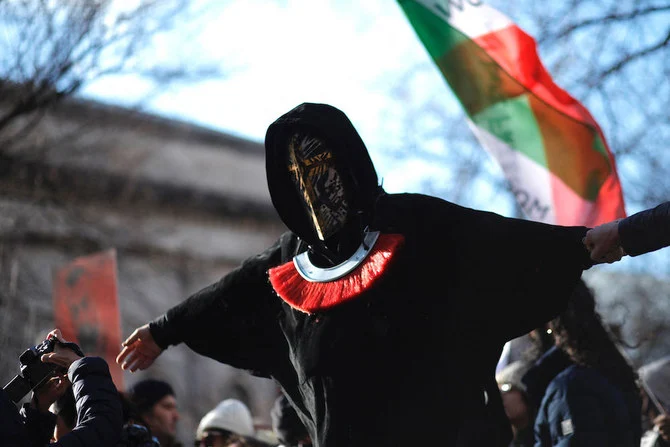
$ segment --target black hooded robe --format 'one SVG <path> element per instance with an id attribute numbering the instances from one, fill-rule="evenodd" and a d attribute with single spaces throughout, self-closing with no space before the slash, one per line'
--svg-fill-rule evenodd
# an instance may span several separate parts
<path id="1" fill-rule="evenodd" d="M 588 228 L 552 226 L 465 208 L 437 198 L 416 194 L 377 194 L 377 176 L 362 141 L 344 114 L 328 106 L 304 103 L 270 126 L 266 140 L 269 185 L 275 207 L 291 231 L 284 234 L 270 249 L 249 259 L 218 282 L 198 292 L 150 324 L 151 333 L 161 348 L 184 342 L 194 351 L 222 362 L 277 381 L 296 408 L 317 447 L 428 445 L 507 446 L 512 436 L 493 374 L 504 343 L 531 330 L 556 316 L 563 309 L 584 268 L 592 264 L 581 240 Z M 305 221 L 299 219 L 297 199 L 292 201 L 277 136 L 296 125 L 314 126 L 341 142 L 338 154 L 354 165 L 363 203 L 374 194 L 374 212 L 370 227 L 383 233 L 404 235 L 404 243 L 378 282 L 353 300 L 322 312 L 304 313 L 288 305 L 275 292 L 268 279 L 268 269 L 290 261 L 310 240 Z"/>

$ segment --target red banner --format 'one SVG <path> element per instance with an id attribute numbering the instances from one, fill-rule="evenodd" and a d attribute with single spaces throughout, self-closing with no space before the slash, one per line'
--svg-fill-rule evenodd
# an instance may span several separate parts
<path id="1" fill-rule="evenodd" d="M 119 351 L 121 344 L 121 329 L 117 294 L 116 263 L 116 251 L 113 249 L 76 259 L 70 263 L 55 270 L 53 276 L 53 294 L 55 327 L 61 330 L 63 337 L 78 344 L 87 355 L 103 357 L 107 362 L 117 389 L 123 390 L 123 372 L 114 360 Z"/>

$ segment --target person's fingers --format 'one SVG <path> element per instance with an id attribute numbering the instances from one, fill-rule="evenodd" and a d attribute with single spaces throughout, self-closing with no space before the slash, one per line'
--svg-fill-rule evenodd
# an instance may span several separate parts
<path id="1" fill-rule="evenodd" d="M 128 365 L 132 363 L 137 357 L 139 353 L 138 352 L 136 346 L 130 346 L 132 347 L 127 347 L 123 349 L 122 353 L 117 357 L 117 361 L 121 366 L 122 369 L 128 369 Z"/>
<path id="2" fill-rule="evenodd" d="M 129 362 L 126 365 L 123 369 L 128 370 L 132 373 L 136 372 L 139 368 L 140 363 L 141 363 L 139 359 L 134 359 Z"/>
<path id="3" fill-rule="evenodd" d="M 121 352 L 117 355 L 116 359 L 116 363 L 120 365 L 122 364 L 122 363 L 134 348 L 134 347 L 130 346 L 126 346 L 122 348 Z"/>
<path id="4" fill-rule="evenodd" d="M 148 325 L 144 325 L 134 330 L 132 334 L 122 343 L 122 346 L 126 346 L 130 345 L 139 340 L 145 331 L 146 330 L 148 330 Z"/>
<path id="5" fill-rule="evenodd" d="M 53 329 L 53 330 L 49 332 L 46 338 L 47 339 L 56 338 L 62 340 L 62 335 L 60 330 L 58 329 Z"/>
<path id="6" fill-rule="evenodd" d="M 67 340 L 65 340 L 60 329 L 55 329 L 53 332 L 55 333 L 55 337 L 62 342 L 67 343 Z"/>
<path id="7" fill-rule="evenodd" d="M 40 357 L 42 362 L 57 364 L 56 365 L 64 367 L 68 367 L 69 365 L 66 359 L 64 358 L 60 355 L 54 352 L 50 353 L 44 354 Z"/>
<path id="8" fill-rule="evenodd" d="M 148 357 L 146 357 L 142 359 L 137 363 L 137 369 L 140 370 L 144 370 L 148 368 L 153 364 L 154 360 L 155 359 Z"/>
<path id="9" fill-rule="evenodd" d="M 582 240 L 582 242 L 589 251 L 593 250 L 594 244 L 592 237 L 592 230 L 588 230 L 585 236 Z"/>
<path id="10" fill-rule="evenodd" d="M 616 262 L 622 259 L 623 255 L 623 251 L 621 247 L 616 247 L 613 249 L 601 256 L 601 262 L 612 263 Z"/>
<path id="11" fill-rule="evenodd" d="M 149 367 L 153 362 L 153 358 L 148 356 L 140 355 L 135 358 L 129 362 L 126 369 L 130 370 L 130 372 L 135 372 L 138 370 L 143 370 Z"/>
<path id="12" fill-rule="evenodd" d="M 133 372 L 146 369 L 151 366 L 160 353 L 160 351 L 157 353 L 143 345 L 139 348 L 134 350 L 125 356 L 121 365 L 122 369 Z"/>
<path id="13" fill-rule="evenodd" d="M 128 346 L 134 343 L 139 340 L 139 333 L 137 329 L 126 339 L 126 340 L 122 342 L 122 346 Z"/>

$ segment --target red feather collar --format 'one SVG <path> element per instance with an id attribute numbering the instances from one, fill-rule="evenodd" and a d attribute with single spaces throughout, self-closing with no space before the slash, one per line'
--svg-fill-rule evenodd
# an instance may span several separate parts
<path id="1" fill-rule="evenodd" d="M 397 234 L 381 234 L 371 251 L 363 262 L 346 276 L 329 282 L 310 282 L 303 278 L 298 272 L 292 260 L 280 266 L 275 267 L 269 270 L 270 281 L 276 293 L 287 303 L 292 307 L 306 313 L 312 313 L 328 309 L 355 298 L 368 289 L 384 274 L 404 240 L 404 236 Z"/>

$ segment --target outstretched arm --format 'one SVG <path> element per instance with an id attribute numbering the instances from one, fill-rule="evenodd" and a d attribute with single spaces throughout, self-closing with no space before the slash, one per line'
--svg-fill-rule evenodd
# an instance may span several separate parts
<path id="1" fill-rule="evenodd" d="M 170 346 L 184 343 L 196 352 L 235 367 L 252 371 L 266 376 L 277 352 L 276 346 L 284 340 L 280 332 L 277 317 L 280 308 L 279 300 L 273 292 L 268 280 L 268 269 L 280 262 L 280 244 L 278 243 L 262 253 L 247 260 L 239 267 L 225 276 L 219 281 L 201 290 L 154 320 L 136 329 L 124 343 L 121 351 L 116 360 L 123 368 L 132 372 L 150 367 L 162 352 Z"/>
<path id="2" fill-rule="evenodd" d="M 122 344 L 122 350 L 116 358 L 116 362 L 121 365 L 122 369 L 132 372 L 147 369 L 158 357 L 162 353 L 163 349 L 157 345 L 153 337 L 149 328 L 149 324 L 146 324 L 136 329 Z"/>
<path id="3" fill-rule="evenodd" d="M 651 209 L 645 210 L 625 218 L 606 223 L 589 230 L 584 240 L 585 245 L 589 250 L 594 261 L 611 263 L 619 260 L 626 254 L 635 256 L 657 250 L 670 245 L 670 202 L 666 202 Z"/>
<path id="4" fill-rule="evenodd" d="M 612 263 L 620 260 L 626 254 L 621 245 L 618 228 L 621 218 L 598 226 L 588 231 L 583 241 L 590 254 L 591 259 L 598 263 Z"/>

